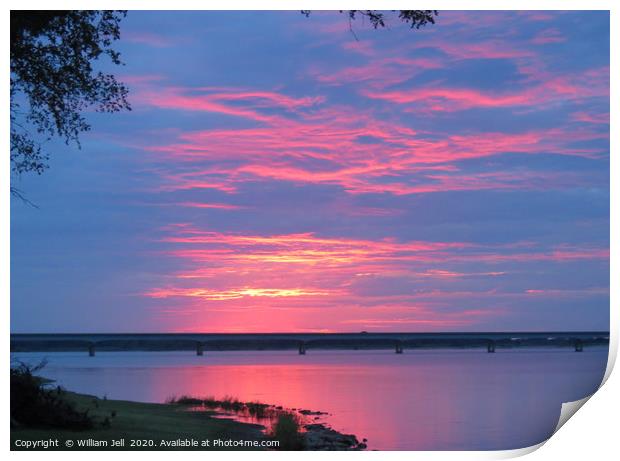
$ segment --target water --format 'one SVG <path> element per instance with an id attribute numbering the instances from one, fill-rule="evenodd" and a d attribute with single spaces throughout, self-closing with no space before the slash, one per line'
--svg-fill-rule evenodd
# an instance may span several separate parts
<path id="1" fill-rule="evenodd" d="M 326 420 L 334 429 L 368 439 L 369 449 L 394 450 L 478 450 L 519 448 L 539 443 L 551 434 L 557 423 L 562 402 L 578 400 L 594 392 L 602 380 L 607 360 L 607 347 L 591 347 L 578 354 L 569 349 L 524 349 L 501 350 L 492 355 L 480 350 L 417 350 L 398 355 L 390 351 L 310 351 L 303 357 L 291 351 L 249 352 L 206 352 L 202 358 L 187 352 L 98 352 L 94 358 L 83 352 L 46 353 L 14 353 L 11 357 L 34 363 L 45 356 L 50 361 L 42 373 L 70 390 L 118 399 L 163 403 L 168 397 L 183 395 L 224 397 L 232 396 L 244 401 L 258 401 L 292 408 L 327 411 Z"/>

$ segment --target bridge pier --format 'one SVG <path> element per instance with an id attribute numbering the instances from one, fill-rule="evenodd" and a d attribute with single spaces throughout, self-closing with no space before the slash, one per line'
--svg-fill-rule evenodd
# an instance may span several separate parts
<path id="1" fill-rule="evenodd" d="M 299 345 L 299 351 L 298 349 L 299 355 L 305 355 L 306 353 L 306 346 L 305 342 L 300 342 Z"/>
<path id="2" fill-rule="evenodd" d="M 199 356 L 203 356 L 204 352 L 204 344 L 200 342 L 196 342 L 196 355 Z"/>
<path id="3" fill-rule="evenodd" d="M 487 344 L 487 352 L 490 353 L 495 353 L 495 348 L 496 346 L 495 341 L 489 341 Z"/>
<path id="4" fill-rule="evenodd" d="M 402 354 L 403 352 L 403 348 L 402 341 L 401 343 L 400 341 L 396 343 L 395 348 L 395 353 L 398 354 Z"/>
<path id="5" fill-rule="evenodd" d="M 94 343 L 90 343 L 88 347 L 88 353 L 90 357 L 94 357 L 95 355 L 95 345 Z"/>
<path id="6" fill-rule="evenodd" d="M 580 340 L 576 340 L 575 343 L 575 352 L 583 352 L 583 342 Z"/>

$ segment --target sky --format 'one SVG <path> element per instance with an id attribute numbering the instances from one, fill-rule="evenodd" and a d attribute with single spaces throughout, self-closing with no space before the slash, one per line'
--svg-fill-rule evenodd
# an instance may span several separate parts
<path id="1" fill-rule="evenodd" d="M 115 44 L 125 65 L 100 64 L 128 85 L 132 112 L 112 114 L 87 113 L 93 130 L 81 137 L 82 149 L 54 140 L 44 145 L 51 155 L 50 168 L 42 176 L 26 175 L 11 180 L 38 208 L 11 199 L 11 332 L 188 332 L 503 331 L 603 330 L 609 329 L 609 17 L 607 12 L 440 12 L 436 24 L 413 31 L 388 14 L 388 28 L 376 30 L 360 18 L 351 23 L 339 12 L 313 12 L 308 18 L 297 12 L 130 12 L 121 24 L 121 39 Z"/>

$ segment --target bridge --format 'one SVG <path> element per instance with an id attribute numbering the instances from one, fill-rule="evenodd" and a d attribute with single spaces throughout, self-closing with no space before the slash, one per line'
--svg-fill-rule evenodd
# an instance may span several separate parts
<path id="1" fill-rule="evenodd" d="M 11 334 L 11 352 L 41 352 L 84 351 L 93 356 L 99 351 L 193 351 L 201 357 L 207 351 L 238 350 L 297 350 L 300 355 L 305 355 L 308 350 L 317 349 L 393 349 L 396 354 L 401 354 L 406 350 L 429 348 L 480 348 L 494 354 L 496 349 L 522 347 L 565 347 L 581 353 L 586 346 L 609 344 L 609 332 L 598 331 L 594 332 L 489 332 L 463 333 L 263 333 L 241 333 L 237 334 L 219 333 L 136 333 L 108 334 L 104 333 L 30 334 Z"/>

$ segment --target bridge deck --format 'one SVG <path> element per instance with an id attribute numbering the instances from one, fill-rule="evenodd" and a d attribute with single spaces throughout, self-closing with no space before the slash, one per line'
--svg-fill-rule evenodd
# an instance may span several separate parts
<path id="1" fill-rule="evenodd" d="M 60 351 L 87 350 L 94 356 L 94 351 L 108 350 L 112 351 L 135 350 L 195 350 L 200 355 L 207 350 L 262 350 L 299 349 L 299 353 L 305 353 L 306 349 L 378 349 L 395 348 L 397 353 L 402 353 L 402 349 L 449 347 L 457 348 L 474 347 L 487 347 L 489 352 L 494 352 L 496 347 L 575 347 L 575 350 L 582 349 L 584 345 L 600 344 L 605 346 L 609 341 L 609 332 L 497 332 L 456 333 L 360 333 L 295 333 L 235 334 L 201 333 L 92 334 L 11 334 L 11 351 L 17 352 L 38 351 Z"/>

